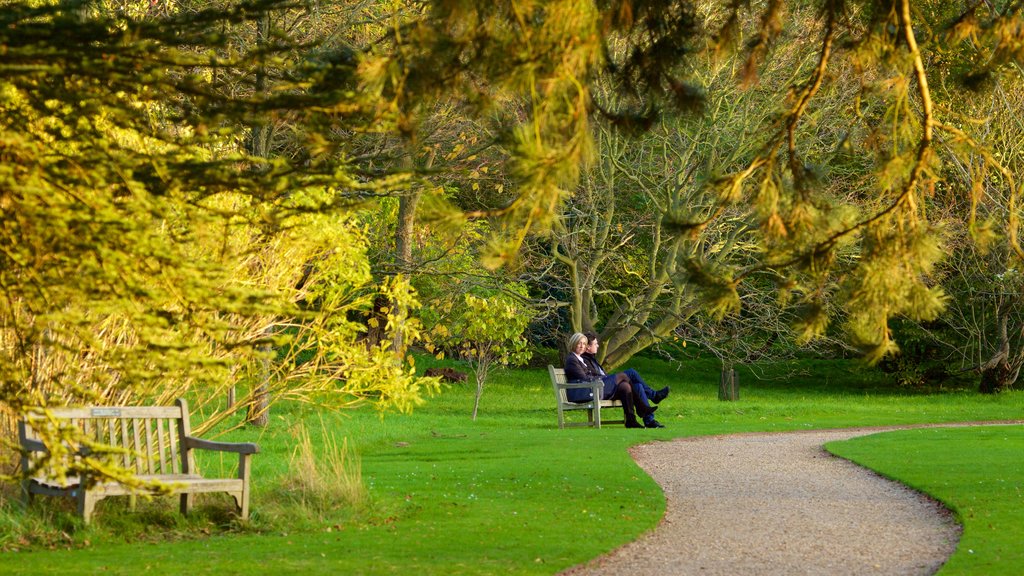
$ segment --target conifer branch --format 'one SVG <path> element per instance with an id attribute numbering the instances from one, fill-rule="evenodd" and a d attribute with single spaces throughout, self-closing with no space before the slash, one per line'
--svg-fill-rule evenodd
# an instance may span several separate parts
<path id="1" fill-rule="evenodd" d="M 802 252 L 787 260 L 780 262 L 764 262 L 747 267 L 736 276 L 736 282 L 755 272 L 773 268 L 785 268 L 795 265 L 811 254 L 824 254 L 830 252 L 843 238 L 870 226 L 891 214 L 910 199 L 921 179 L 928 162 L 928 158 L 933 144 L 933 128 L 936 123 L 934 116 L 933 106 L 922 56 L 914 34 L 910 9 L 910 0 L 900 0 L 900 9 L 901 31 L 910 54 L 922 107 L 921 120 L 922 135 L 918 145 L 915 162 L 906 181 L 897 196 L 889 205 L 873 214 L 869 217 L 839 231 L 822 241 L 816 243 L 808 250 Z M 832 45 L 829 41 L 823 47 Z"/>
<path id="2" fill-rule="evenodd" d="M 810 102 L 820 89 L 826 73 L 836 32 L 837 17 L 834 10 L 829 10 L 825 33 L 819 53 L 819 59 L 811 79 L 801 95 L 799 100 L 793 108 L 787 121 L 789 158 L 791 163 L 796 163 L 796 129 L 801 118 Z"/>

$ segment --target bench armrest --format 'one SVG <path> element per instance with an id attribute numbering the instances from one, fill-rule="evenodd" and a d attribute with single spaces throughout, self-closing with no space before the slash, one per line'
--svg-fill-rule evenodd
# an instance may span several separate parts
<path id="1" fill-rule="evenodd" d="M 49 451 L 45 444 L 39 440 L 27 438 L 23 438 L 21 441 L 21 447 L 28 452 L 41 452 L 48 453 Z"/>
<path id="2" fill-rule="evenodd" d="M 563 383 L 556 383 L 556 387 L 560 389 L 591 389 L 593 400 L 600 400 L 602 396 L 604 387 L 604 383 L 601 379 L 589 382 Z M 577 402 L 579 405 L 590 401 L 590 400 L 582 402 Z"/>
<path id="3" fill-rule="evenodd" d="M 47 454 L 51 452 L 44 442 L 40 440 L 31 438 L 21 438 L 21 447 L 24 452 L 39 452 Z M 76 451 L 71 453 L 78 456 L 87 456 L 91 454 L 91 450 L 87 446 L 82 446 Z"/>
<path id="4" fill-rule="evenodd" d="M 565 383 L 559 383 L 555 385 L 561 388 L 566 389 L 587 388 L 591 388 L 600 387 L 603 389 L 604 384 L 602 380 L 597 380 L 589 382 Z"/>
<path id="5" fill-rule="evenodd" d="M 190 449 L 201 449 L 242 454 L 254 454 L 259 452 L 258 445 L 253 443 L 241 443 L 221 442 L 206 440 L 190 436 L 184 436 L 183 441 L 184 445 Z"/>

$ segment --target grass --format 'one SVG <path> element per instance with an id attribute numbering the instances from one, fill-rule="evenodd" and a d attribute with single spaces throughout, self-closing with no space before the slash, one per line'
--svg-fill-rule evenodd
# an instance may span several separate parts
<path id="1" fill-rule="evenodd" d="M 888 477 L 896 479 L 943 502 L 963 526 L 963 533 L 957 550 L 939 573 L 945 575 L 980 574 L 1013 576 L 1019 574 L 1024 563 L 1024 550 L 1019 543 L 1024 520 L 1024 468 L 1020 461 L 1024 448 L 1024 426 L 1001 426 L 999 427 L 923 429 L 892 432 L 827 444 L 830 452 L 873 469 Z"/>
<path id="2" fill-rule="evenodd" d="M 362 481 L 361 464 L 357 455 L 349 448 L 346 439 L 339 445 L 333 433 L 328 432 L 321 420 L 322 444 L 319 449 L 315 448 L 312 437 L 305 425 L 296 426 L 295 445 L 282 489 L 283 495 L 295 498 L 300 508 L 320 513 L 324 513 L 342 507 L 359 510 L 365 506 L 368 496 L 366 488 Z"/>
<path id="3" fill-rule="evenodd" d="M 737 402 L 717 401 L 717 365 L 712 361 L 692 361 L 680 371 L 660 361 L 639 359 L 632 363 L 655 388 L 670 383 L 673 392 L 657 414 L 668 427 L 662 430 L 558 429 L 546 369 L 494 371 L 483 394 L 479 419 L 472 422 L 473 385 L 454 385 L 412 414 L 383 416 L 364 410 L 328 415 L 301 406 L 282 406 L 274 410 L 268 430 L 238 430 L 223 439 L 260 442 L 261 452 L 253 459 L 253 520 L 243 527 L 231 521 L 228 498 L 215 499 L 195 518 L 180 520 L 172 500 L 146 505 L 145 514 L 123 512 L 123 499 L 101 501 L 94 527 L 82 528 L 58 502 L 42 502 L 26 514 L 14 507 L 0 518 L 17 524 L 12 531 L 32 522 L 61 526 L 0 556 L 0 572 L 34 574 L 136 573 L 142 566 L 154 574 L 179 573 L 185 565 L 195 574 L 247 574 L 252 572 L 393 574 L 409 572 L 459 574 L 552 574 L 628 542 L 656 525 L 665 507 L 662 492 L 630 459 L 626 448 L 642 441 L 708 434 L 1020 418 L 1024 411 L 1024 393 L 1013 392 L 992 398 L 958 390 L 929 393 L 891 389 L 880 374 L 849 362 L 799 362 L 741 375 L 741 399 Z M 301 508 L 290 464 L 302 442 L 324 462 L 343 445 L 357 455 L 368 494 L 358 506 Z M 202 461 L 203 469 L 231 471 L 232 459 Z M 300 443 L 299 428 L 311 431 Z"/>

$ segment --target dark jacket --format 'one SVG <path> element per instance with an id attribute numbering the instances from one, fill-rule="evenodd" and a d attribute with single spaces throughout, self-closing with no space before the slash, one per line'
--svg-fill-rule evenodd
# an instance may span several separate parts
<path id="1" fill-rule="evenodd" d="M 595 374 L 599 377 L 606 375 L 606 372 L 597 360 L 593 354 L 588 353 L 584 353 L 582 356 L 583 360 L 589 364 L 590 371 Z"/>
<path id="2" fill-rule="evenodd" d="M 566 357 L 564 369 L 567 383 L 591 382 L 597 380 L 606 380 L 599 372 L 595 371 L 587 361 L 581 362 L 575 354 L 569 353 Z M 569 389 L 565 391 L 567 399 L 572 402 L 586 402 L 592 399 L 592 391 L 585 389 Z M 614 391 L 614 379 L 612 379 L 611 386 L 605 381 L 604 391 L 603 397 L 606 397 Z"/>

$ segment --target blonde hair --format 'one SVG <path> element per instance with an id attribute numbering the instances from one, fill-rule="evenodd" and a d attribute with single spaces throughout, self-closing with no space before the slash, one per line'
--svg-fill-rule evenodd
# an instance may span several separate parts
<path id="1" fill-rule="evenodd" d="M 574 352 L 577 345 L 580 341 L 586 341 L 587 339 L 585 335 L 578 332 L 571 335 L 568 340 L 568 350 L 570 353 Z"/>

